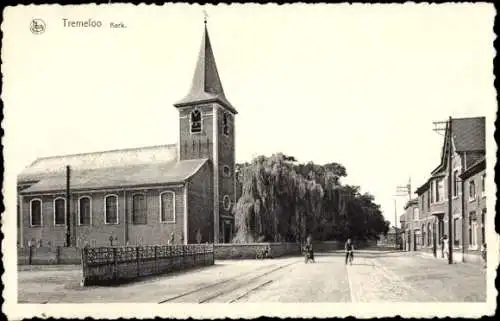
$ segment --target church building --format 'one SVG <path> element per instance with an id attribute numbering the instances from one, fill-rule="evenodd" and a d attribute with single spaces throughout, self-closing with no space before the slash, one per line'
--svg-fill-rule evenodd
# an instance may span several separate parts
<path id="1" fill-rule="evenodd" d="M 39 158 L 18 175 L 18 246 L 37 244 L 44 246 L 81 246 L 136 245 L 165 244 L 170 241 L 175 244 L 206 243 L 226 243 L 231 241 L 234 224 L 232 209 L 236 202 L 235 165 L 235 116 L 237 112 L 226 98 L 218 72 L 206 25 L 191 88 L 185 98 L 174 104 L 179 116 L 179 140 L 176 144 Z"/>

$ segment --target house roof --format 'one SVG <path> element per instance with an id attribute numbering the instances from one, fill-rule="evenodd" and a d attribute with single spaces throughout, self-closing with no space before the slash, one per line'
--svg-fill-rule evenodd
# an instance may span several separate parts
<path id="1" fill-rule="evenodd" d="M 411 206 L 414 205 L 418 205 L 418 200 L 419 199 L 415 198 L 410 200 L 405 204 L 404 208 L 405 210 Z"/>
<path id="2" fill-rule="evenodd" d="M 188 179 L 198 171 L 208 159 L 200 159 L 177 161 L 176 145 L 156 146 L 99 152 L 49 157 L 38 159 L 18 176 L 18 185 L 27 182 L 36 182 L 22 191 L 23 194 L 30 193 L 63 191 L 66 187 L 66 166 L 70 166 L 71 170 L 70 177 L 70 189 L 75 190 L 98 189 L 117 187 L 126 187 L 178 183 L 183 182 Z"/>
<path id="3" fill-rule="evenodd" d="M 416 189 L 416 194 L 420 196 L 422 193 L 429 189 L 429 186 L 430 180 L 429 178 L 426 182 Z"/>
<path id="4" fill-rule="evenodd" d="M 224 92 L 217 68 L 209 36 L 208 31 L 205 25 L 203 38 L 194 74 L 191 88 L 188 94 L 173 106 L 179 107 L 191 105 L 195 103 L 214 102 L 219 102 L 235 114 L 238 113 L 227 99 Z"/>
<path id="5" fill-rule="evenodd" d="M 452 138 L 455 151 L 459 153 L 463 152 L 480 151 L 485 151 L 485 117 L 472 117 L 468 118 L 452 118 Z M 444 140 L 442 147 L 441 158 L 441 162 L 432 172 L 433 175 L 446 167 L 447 147 L 449 134 L 449 128 L 447 125 Z"/>
<path id="6" fill-rule="evenodd" d="M 457 152 L 474 151 L 485 151 L 485 117 L 475 117 L 473 118 L 466 118 L 452 119 L 452 129 L 454 145 Z"/>

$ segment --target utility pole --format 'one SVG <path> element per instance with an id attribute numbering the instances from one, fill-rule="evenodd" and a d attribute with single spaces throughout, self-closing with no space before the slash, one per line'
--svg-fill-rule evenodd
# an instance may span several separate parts
<path id="1" fill-rule="evenodd" d="M 411 196 L 412 192 L 411 187 L 411 177 L 410 177 L 408 182 L 406 185 L 402 186 L 397 186 L 396 188 L 396 192 L 395 197 L 408 196 L 408 201 L 411 201 Z M 397 234 L 397 214 L 396 199 L 394 199 L 395 207 L 395 231 L 396 235 L 395 236 L 397 241 L 398 232 Z"/>
<path id="2" fill-rule="evenodd" d="M 447 146 L 446 151 L 447 155 L 448 183 L 448 253 L 449 251 L 448 260 L 448 264 L 453 264 L 453 245 L 452 240 L 454 240 L 454 232 L 452 229 L 452 182 L 453 178 L 452 171 L 452 117 L 450 116 L 448 121 L 434 122 L 435 127 L 434 131 L 438 132 L 444 130 L 446 139 L 445 142 Z M 438 126 L 440 125 L 445 125 L 444 128 Z M 462 198 L 464 196 L 462 190 Z M 464 222 L 461 223 L 464 224 Z"/>
<path id="3" fill-rule="evenodd" d="M 394 211 L 395 225 L 394 223 L 395 231 L 395 246 L 397 250 L 398 244 L 398 240 L 397 223 L 397 210 L 396 199 L 394 199 L 394 207 L 395 213 Z"/>
<path id="4" fill-rule="evenodd" d="M 70 166 L 66 166 L 66 246 L 69 247 L 71 246 L 71 237 L 70 216 L 70 208 L 71 210 L 70 203 L 71 205 L 70 196 Z"/>

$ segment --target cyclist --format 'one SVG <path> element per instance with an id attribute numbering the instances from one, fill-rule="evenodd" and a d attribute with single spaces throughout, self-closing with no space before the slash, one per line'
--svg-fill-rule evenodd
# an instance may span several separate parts
<path id="1" fill-rule="evenodd" d="M 345 253 L 346 251 L 345 263 L 347 266 L 348 260 L 352 266 L 353 257 L 353 253 L 354 247 L 352 243 L 350 238 L 348 238 L 345 244 Z"/>

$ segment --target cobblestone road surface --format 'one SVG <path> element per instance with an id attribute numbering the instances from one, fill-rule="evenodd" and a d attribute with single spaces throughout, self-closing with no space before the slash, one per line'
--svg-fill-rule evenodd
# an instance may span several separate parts
<path id="1" fill-rule="evenodd" d="M 480 265 L 462 263 L 450 265 L 443 261 L 419 256 L 411 253 L 372 251 L 357 251 L 352 265 L 345 266 L 343 252 L 316 254 L 316 263 L 306 265 L 302 258 L 295 257 L 267 260 L 217 261 L 214 266 L 171 275 L 151 278 L 124 285 L 110 287 L 80 287 L 79 283 L 81 274 L 79 266 L 19 267 L 19 303 L 91 303 L 114 302 L 149 302 L 168 303 L 187 302 L 191 303 L 232 302 L 405 302 L 465 302 L 469 301 L 482 302 L 486 301 L 486 272 Z"/>

